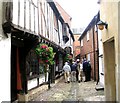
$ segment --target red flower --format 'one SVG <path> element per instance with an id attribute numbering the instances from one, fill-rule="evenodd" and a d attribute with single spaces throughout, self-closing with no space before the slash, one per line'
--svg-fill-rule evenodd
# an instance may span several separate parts
<path id="1" fill-rule="evenodd" d="M 70 59 L 72 59 L 72 56 L 70 55 L 67 57 Z"/>
<path id="2" fill-rule="evenodd" d="M 49 51 L 49 48 L 46 48 L 46 51 Z"/>
<path id="3" fill-rule="evenodd" d="M 54 55 L 53 48 L 48 46 L 47 44 L 39 44 L 36 48 L 35 50 L 37 54 L 38 54 L 40 59 L 46 64 L 52 64 L 55 62 L 53 61 Z"/>
<path id="4" fill-rule="evenodd" d="M 44 49 L 48 47 L 45 45 L 41 45 L 41 49 L 42 47 Z"/>
<path id="5" fill-rule="evenodd" d="M 47 62 L 48 62 L 48 60 L 44 61 Z"/>

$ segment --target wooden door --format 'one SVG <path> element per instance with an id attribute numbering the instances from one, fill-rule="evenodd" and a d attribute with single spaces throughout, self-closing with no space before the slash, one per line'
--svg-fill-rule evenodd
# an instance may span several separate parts
<path id="1" fill-rule="evenodd" d="M 11 50 L 11 100 L 12 102 L 16 100 L 17 100 L 17 76 L 16 63 L 16 47 L 12 45 Z"/>

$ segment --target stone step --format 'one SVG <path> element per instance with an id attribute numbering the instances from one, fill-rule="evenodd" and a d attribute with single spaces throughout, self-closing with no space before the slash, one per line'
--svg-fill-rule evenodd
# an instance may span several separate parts
<path id="1" fill-rule="evenodd" d="M 98 84 L 98 86 L 97 84 L 95 88 L 98 92 L 100 90 L 104 90 L 104 87 L 102 85 Z"/>

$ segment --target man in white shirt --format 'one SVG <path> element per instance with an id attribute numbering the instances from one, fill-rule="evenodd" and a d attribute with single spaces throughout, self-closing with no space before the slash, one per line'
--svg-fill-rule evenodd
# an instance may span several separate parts
<path id="1" fill-rule="evenodd" d="M 70 83 L 70 76 L 71 68 L 68 63 L 69 62 L 65 62 L 65 65 L 63 67 L 65 80 L 65 83 Z"/>

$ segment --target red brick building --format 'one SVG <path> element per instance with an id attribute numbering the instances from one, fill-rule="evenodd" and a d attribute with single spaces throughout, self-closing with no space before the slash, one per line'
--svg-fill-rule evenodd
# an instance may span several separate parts
<path id="1" fill-rule="evenodd" d="M 98 82 L 99 76 L 98 78 L 99 74 L 98 76 L 99 71 L 98 66 L 99 65 L 98 62 L 98 50 L 99 52 L 98 47 L 98 35 L 96 25 L 99 19 L 98 13 L 95 17 L 94 15 L 94 17 L 84 31 L 81 35 L 79 39 L 80 41 L 80 57 L 81 59 L 85 58 L 89 61 L 90 61 L 92 69 L 91 74 L 91 78 L 96 81 L 97 80 Z"/>
<path id="2" fill-rule="evenodd" d="M 74 34 L 75 42 L 74 40 L 73 49 L 74 58 L 77 59 L 78 58 L 79 60 L 80 56 L 80 42 L 78 41 L 80 34 Z"/>
<path id="3" fill-rule="evenodd" d="M 74 28 L 72 29 L 75 40 L 73 46 L 73 51 L 74 59 L 77 60 L 75 59 L 80 59 L 80 43 L 79 38 L 84 28 Z"/>

